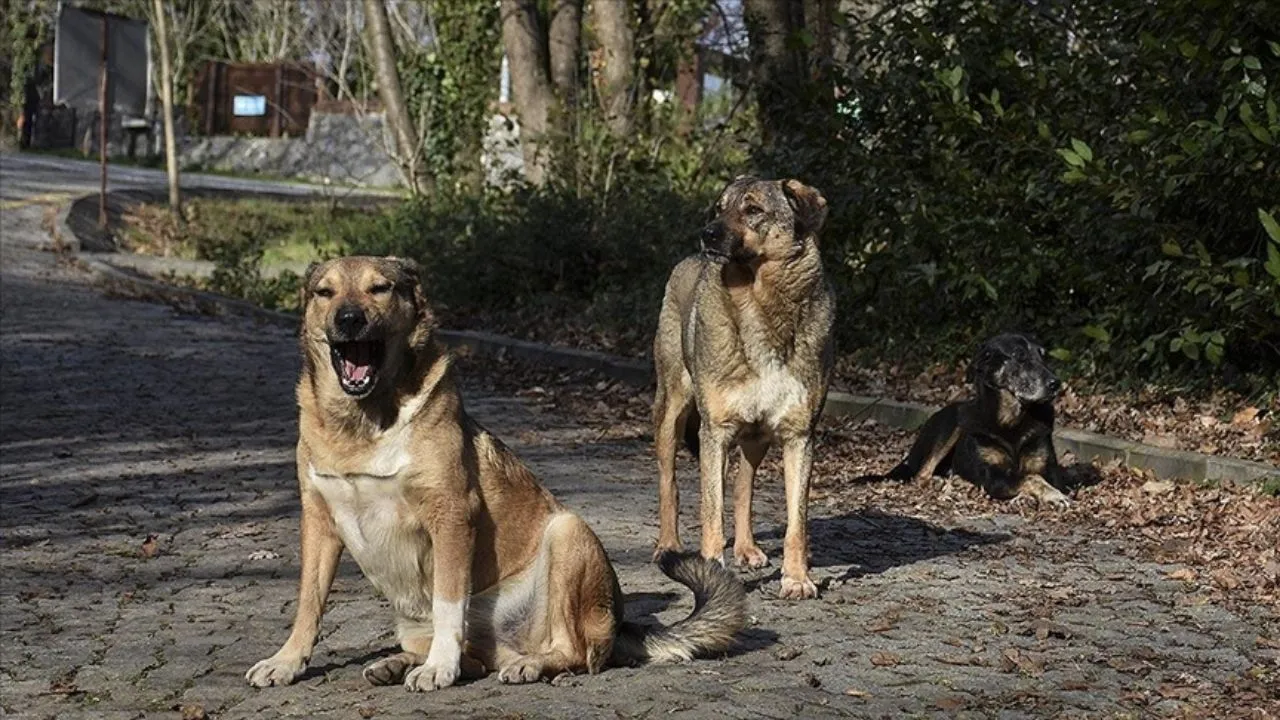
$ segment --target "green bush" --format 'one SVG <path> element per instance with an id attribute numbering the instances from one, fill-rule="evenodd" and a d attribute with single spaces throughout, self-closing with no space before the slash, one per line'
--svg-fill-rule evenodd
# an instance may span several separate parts
<path id="1" fill-rule="evenodd" d="M 1193 0 L 1072 3 L 1069 14 L 1032 3 L 982 3 L 942 0 L 927 7 L 893 13 L 871 28 L 844 84 L 846 118 L 838 139 L 800 135 L 759 162 L 780 172 L 801 173 L 823 188 L 834 206 L 825 244 L 842 298 L 841 346 L 877 357 L 959 358 L 984 336 L 1009 327 L 1030 330 L 1045 338 L 1074 372 L 1106 380 L 1160 376 L 1188 382 L 1221 382 L 1273 392 L 1280 379 L 1280 267 L 1278 237 L 1268 238 L 1261 220 L 1280 207 L 1280 121 L 1276 108 L 1280 73 L 1280 5 Z"/>

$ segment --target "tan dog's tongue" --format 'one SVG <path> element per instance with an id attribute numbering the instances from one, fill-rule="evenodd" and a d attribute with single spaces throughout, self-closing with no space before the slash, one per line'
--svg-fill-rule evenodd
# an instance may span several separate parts
<path id="1" fill-rule="evenodd" d="M 344 373 L 349 379 L 357 381 L 362 380 L 366 377 L 370 368 L 368 364 L 356 364 L 349 360 L 344 360 Z"/>

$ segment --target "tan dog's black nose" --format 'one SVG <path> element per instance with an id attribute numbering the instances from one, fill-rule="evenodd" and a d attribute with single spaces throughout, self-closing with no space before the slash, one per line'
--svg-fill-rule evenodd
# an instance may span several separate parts
<path id="1" fill-rule="evenodd" d="M 354 340 L 364 329 L 367 325 L 367 319 L 365 313 L 359 306 L 348 304 L 340 308 L 336 313 L 334 323 L 336 329 L 348 340 Z"/>

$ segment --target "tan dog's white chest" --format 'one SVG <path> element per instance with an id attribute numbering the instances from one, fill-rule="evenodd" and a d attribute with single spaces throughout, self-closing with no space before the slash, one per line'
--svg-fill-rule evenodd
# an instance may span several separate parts
<path id="1" fill-rule="evenodd" d="M 772 351 L 765 324 L 758 314 L 758 309 L 753 308 L 740 314 L 740 330 L 748 367 L 754 371 L 754 376 L 730 391 L 727 398 L 730 407 L 743 421 L 762 424 L 768 430 L 776 429 L 784 418 L 798 406 L 804 405 L 808 399 L 808 392 L 805 385 L 789 368 L 783 358 Z"/>
<path id="2" fill-rule="evenodd" d="M 366 577 L 391 602 L 397 613 L 408 618 L 424 619 L 430 615 L 432 570 L 430 537 L 406 501 L 401 477 L 411 461 L 409 454 L 399 438 L 388 438 L 389 442 L 381 443 L 359 473 L 336 473 L 311 465 L 308 473 L 312 485 L 324 498 L 330 509 L 337 532 Z"/>

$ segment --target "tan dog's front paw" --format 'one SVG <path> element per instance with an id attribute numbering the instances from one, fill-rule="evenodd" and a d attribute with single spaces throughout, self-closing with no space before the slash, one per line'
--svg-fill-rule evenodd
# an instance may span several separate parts
<path id="1" fill-rule="evenodd" d="M 783 599 L 799 600 L 816 598 L 818 594 L 817 588 L 814 582 L 806 576 L 800 579 L 785 577 L 782 578 L 779 597 Z"/>
<path id="2" fill-rule="evenodd" d="M 411 670 L 405 675 L 404 682 L 406 689 L 412 692 L 428 692 L 453 685 L 458 679 L 461 669 L 460 663 L 446 664 L 433 664 L 429 659 L 427 662 Z"/>
<path id="3" fill-rule="evenodd" d="M 770 564 L 767 556 L 758 546 L 752 545 L 746 545 L 740 546 L 735 544 L 734 551 L 734 557 L 735 565 L 741 568 L 754 569 L 764 568 Z"/>
<path id="4" fill-rule="evenodd" d="M 278 653 L 269 658 L 260 661 L 244 674 L 246 681 L 252 686 L 260 688 L 289 685 L 304 673 L 307 664 L 305 659 L 295 655 Z"/>

